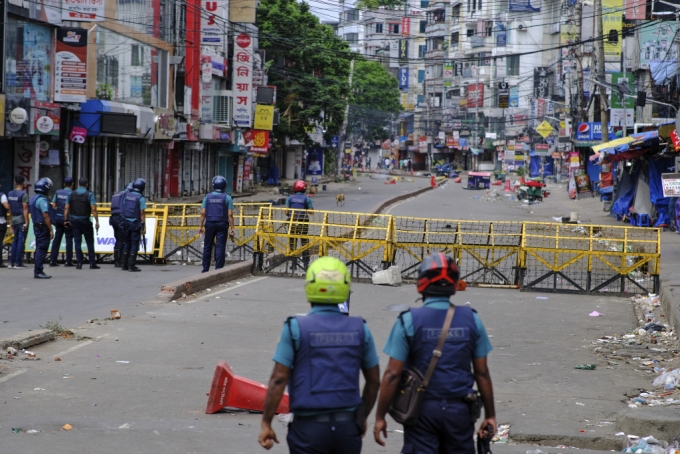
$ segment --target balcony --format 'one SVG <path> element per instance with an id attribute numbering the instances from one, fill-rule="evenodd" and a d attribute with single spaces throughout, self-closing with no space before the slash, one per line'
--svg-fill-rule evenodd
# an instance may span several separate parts
<path id="1" fill-rule="evenodd" d="M 431 50 L 426 52 L 425 54 L 425 58 L 428 59 L 441 59 L 445 58 L 445 51 L 442 49 L 434 49 L 436 50 Z"/>
<path id="2" fill-rule="evenodd" d="M 426 25 L 425 32 L 427 37 L 438 36 L 444 36 L 448 34 L 448 26 L 446 22 L 442 21 L 441 22 L 429 23 Z"/>
<path id="3" fill-rule="evenodd" d="M 489 14 L 485 12 L 477 10 L 473 10 L 472 12 L 466 14 L 463 18 L 464 23 L 469 24 L 474 24 L 476 25 L 479 20 L 492 20 Z"/>
<path id="4" fill-rule="evenodd" d="M 484 36 L 483 37 L 477 36 L 472 36 L 463 42 L 462 51 L 467 55 L 480 52 L 486 51 L 490 51 L 494 48 L 493 38 Z"/>
<path id="5" fill-rule="evenodd" d="M 485 37 L 476 36 L 472 36 L 471 38 L 470 36 L 470 44 L 471 48 L 476 48 L 483 47 L 485 44 Z"/>

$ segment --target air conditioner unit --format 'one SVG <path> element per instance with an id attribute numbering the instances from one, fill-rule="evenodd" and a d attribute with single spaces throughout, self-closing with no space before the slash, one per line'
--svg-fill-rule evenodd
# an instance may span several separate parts
<path id="1" fill-rule="evenodd" d="M 213 97 L 213 124 L 229 125 L 231 124 L 232 100 L 232 92 L 229 90 L 219 90 Z"/>

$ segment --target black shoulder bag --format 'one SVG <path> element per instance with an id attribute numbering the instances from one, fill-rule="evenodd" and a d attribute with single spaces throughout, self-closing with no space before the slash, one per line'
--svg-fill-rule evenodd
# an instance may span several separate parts
<path id="1" fill-rule="evenodd" d="M 399 385 L 390 405 L 388 412 L 395 421 L 405 426 L 411 426 L 416 424 L 421 410 L 423 398 L 438 361 L 441 356 L 443 347 L 447 337 L 455 311 L 455 307 L 452 303 L 447 312 L 442 331 L 425 375 L 425 377 L 416 367 L 405 369 L 402 373 Z"/>

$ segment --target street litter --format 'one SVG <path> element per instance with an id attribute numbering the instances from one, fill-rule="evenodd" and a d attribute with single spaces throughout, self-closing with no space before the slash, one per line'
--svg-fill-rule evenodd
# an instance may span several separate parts
<path id="1" fill-rule="evenodd" d="M 578 402 L 574 403 L 579 406 L 585 406 L 585 404 Z"/>
<path id="2" fill-rule="evenodd" d="M 536 298 L 536 299 L 541 300 L 546 300 L 550 299 L 547 297 L 539 296 L 537 297 Z"/>
<path id="3" fill-rule="evenodd" d="M 15 355 L 19 352 L 14 348 L 12 347 L 8 347 L 7 349 L 7 353 L 11 355 Z"/>
<path id="4" fill-rule="evenodd" d="M 34 391 L 43 391 L 46 389 L 42 388 L 34 388 Z"/>
<path id="5" fill-rule="evenodd" d="M 111 318 L 115 320 L 116 319 L 120 319 L 121 317 L 121 313 L 116 309 L 110 310 Z"/>
<path id="6" fill-rule="evenodd" d="M 596 364 L 579 364 L 573 367 L 576 369 L 587 370 L 595 370 L 597 366 Z"/>
<path id="7" fill-rule="evenodd" d="M 24 432 L 23 429 L 19 428 L 12 428 L 12 433 L 22 433 Z"/>
<path id="8" fill-rule="evenodd" d="M 25 431 L 26 434 L 36 434 L 40 432 L 40 431 L 32 429 L 30 430 Z"/>
<path id="9" fill-rule="evenodd" d="M 665 454 L 672 451 L 667 451 L 666 448 L 669 447 L 668 443 L 664 441 L 660 441 L 651 436 L 645 437 L 641 439 L 639 437 L 632 435 L 628 435 L 624 444 L 622 452 L 633 453 Z M 675 447 L 671 446 L 672 450 Z"/>
<path id="10" fill-rule="evenodd" d="M 594 311 L 590 313 L 589 316 L 594 317 L 604 316 L 604 314 L 598 312 L 598 311 Z"/>
<path id="11" fill-rule="evenodd" d="M 117 363 L 128 364 L 131 362 L 129 361 L 120 360 L 116 361 Z"/>
<path id="12" fill-rule="evenodd" d="M 63 430 L 67 431 L 72 430 L 73 427 L 69 424 L 68 423 L 63 426 L 62 427 Z"/>
<path id="13" fill-rule="evenodd" d="M 375 285 L 385 285 L 398 286 L 402 284 L 401 273 L 399 267 L 394 265 L 385 270 L 378 271 L 372 274 L 372 283 Z"/>
<path id="14" fill-rule="evenodd" d="M 507 443 L 508 441 L 509 435 L 510 425 L 506 424 L 507 425 L 499 425 L 497 428 L 497 432 L 494 436 L 491 441 L 493 443 Z"/>
<path id="15" fill-rule="evenodd" d="M 129 429 L 130 427 L 131 426 L 127 423 L 124 424 L 120 426 L 119 425 L 119 429 Z"/>
<path id="16" fill-rule="evenodd" d="M 58 357 L 57 357 L 53 360 L 56 361 L 60 361 L 62 360 Z"/>

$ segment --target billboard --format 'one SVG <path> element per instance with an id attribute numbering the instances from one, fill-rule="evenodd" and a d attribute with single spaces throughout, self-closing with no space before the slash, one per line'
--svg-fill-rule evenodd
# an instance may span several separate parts
<path id="1" fill-rule="evenodd" d="M 640 67 L 651 71 L 653 78 L 658 81 L 664 79 L 667 74 L 673 74 L 677 68 L 678 56 L 677 48 L 673 43 L 676 32 L 676 25 L 674 21 L 660 21 L 652 25 L 648 23 L 641 27 L 640 34 Z"/>
<path id="2" fill-rule="evenodd" d="M 61 18 L 66 21 L 95 22 L 104 21 L 106 16 L 105 7 L 105 0 L 62 0 Z"/>
<path id="3" fill-rule="evenodd" d="M 645 20 L 646 4 L 646 0 L 625 0 L 625 6 L 624 15 L 625 19 L 632 20 Z"/>
<path id="4" fill-rule="evenodd" d="M 223 28 L 224 24 L 218 22 L 222 19 L 222 13 L 224 5 L 222 0 L 201 0 L 201 21 L 200 25 L 201 39 L 201 45 L 220 46 L 224 44 L 224 40 L 225 34 Z"/>
<path id="5" fill-rule="evenodd" d="M 398 71 L 398 79 L 399 89 L 408 89 L 409 83 L 409 69 L 410 68 L 407 67 L 403 68 L 399 68 Z"/>
<path id="6" fill-rule="evenodd" d="M 510 12 L 540 12 L 540 0 L 509 0 L 508 8 Z"/>
<path id="7" fill-rule="evenodd" d="M 467 102 L 467 108 L 483 107 L 484 95 L 484 84 L 482 83 L 468 85 Z"/>
<path id="8" fill-rule="evenodd" d="M 233 117 L 235 126 L 249 128 L 252 122 L 252 88 L 253 54 L 253 43 L 250 35 L 246 33 L 240 33 L 234 40 L 233 69 Z"/>
<path id="9" fill-rule="evenodd" d="M 87 101 L 87 52 L 88 30 L 80 28 L 58 28 L 57 32 L 55 58 L 55 89 L 54 100 L 60 102 L 70 102 L 83 103 Z"/>
<path id="10" fill-rule="evenodd" d="M 602 0 L 602 5 L 603 11 L 602 22 L 604 41 L 604 49 L 605 57 L 611 57 L 620 58 L 621 54 L 621 47 L 623 20 L 623 16 L 621 12 L 623 8 L 623 0 Z"/>

